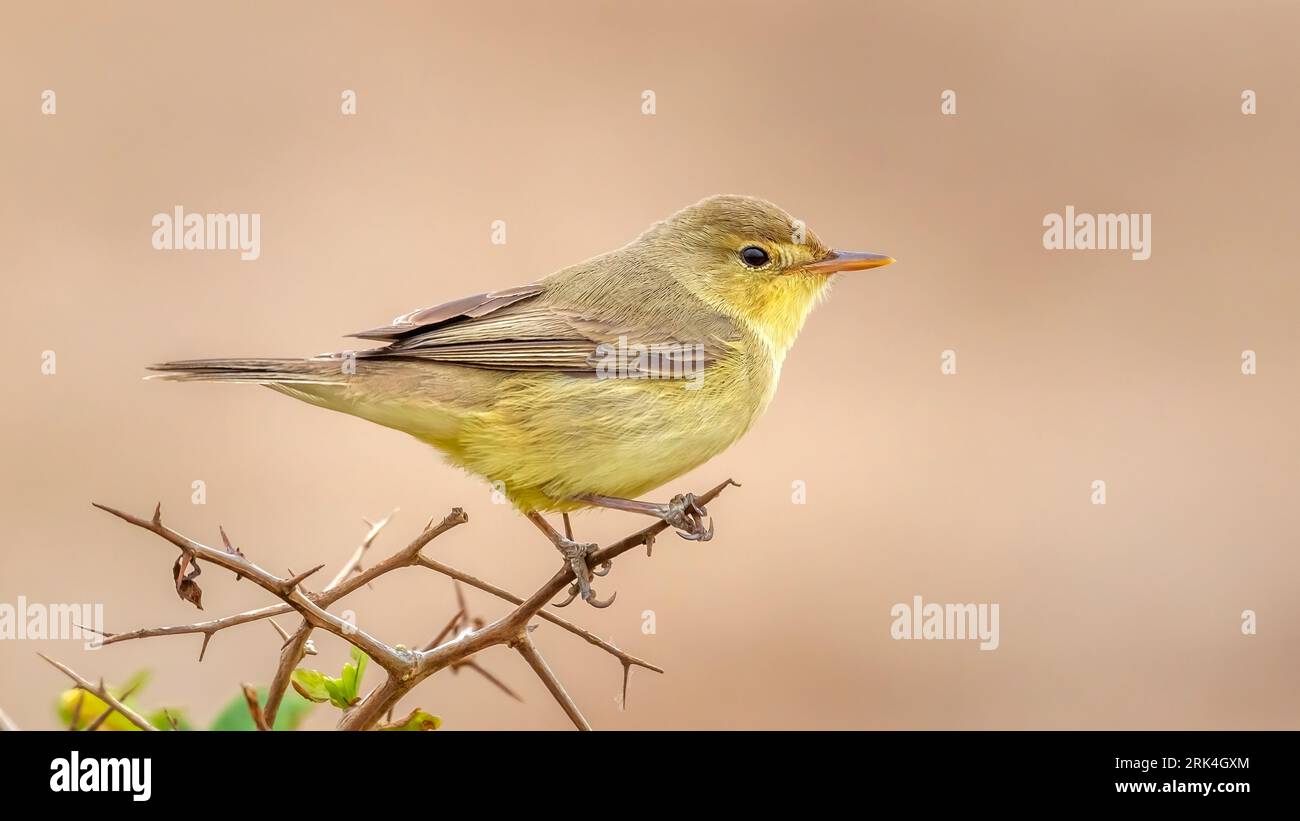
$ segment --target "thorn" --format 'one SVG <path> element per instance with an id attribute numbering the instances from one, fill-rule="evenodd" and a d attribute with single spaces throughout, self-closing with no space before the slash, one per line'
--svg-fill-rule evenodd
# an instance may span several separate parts
<path id="1" fill-rule="evenodd" d="M 237 547 L 233 546 L 222 526 L 219 525 L 219 531 L 227 554 L 234 555 L 241 559 L 245 559 L 244 554 Z M 235 580 L 239 581 L 243 579 L 243 575 L 239 572 L 235 572 Z"/>
<path id="2" fill-rule="evenodd" d="M 465 666 L 475 671 L 512 698 L 521 703 L 524 701 L 521 697 L 494 675 L 482 667 L 476 662 L 471 659 L 456 667 Z"/>
<path id="3" fill-rule="evenodd" d="M 161 526 L 161 502 L 159 501 L 156 505 L 152 518 L 152 524 L 156 526 Z"/>
<path id="4" fill-rule="evenodd" d="M 291 637 L 274 619 L 267 619 L 270 624 L 280 636 L 285 643 L 287 644 Z"/>
<path id="5" fill-rule="evenodd" d="M 282 593 L 286 596 L 291 595 L 295 588 L 303 581 L 315 573 L 322 569 L 325 565 L 323 563 L 307 571 L 282 582 L 280 586 Z"/>
<path id="6" fill-rule="evenodd" d="M 117 634 L 101 630 L 95 628 L 74 623 L 74 626 L 84 631 L 98 634 L 105 638 L 111 638 Z"/>
<path id="7" fill-rule="evenodd" d="M 623 678 L 622 697 L 620 705 L 620 711 L 625 711 L 627 706 L 627 693 L 629 677 L 630 677 L 631 663 L 622 659 L 623 673 Z"/>
<path id="8" fill-rule="evenodd" d="M 210 641 L 214 634 L 211 632 L 204 632 L 204 636 L 199 656 L 199 662 L 202 662 Z"/>
<path id="9" fill-rule="evenodd" d="M 467 605 L 464 596 L 463 590 L 459 580 L 453 580 L 457 601 L 461 614 L 468 614 Z"/>

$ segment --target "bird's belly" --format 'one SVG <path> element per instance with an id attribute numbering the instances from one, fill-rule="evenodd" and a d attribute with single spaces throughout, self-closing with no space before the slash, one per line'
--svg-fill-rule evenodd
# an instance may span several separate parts
<path id="1" fill-rule="evenodd" d="M 754 397 L 747 383 L 713 372 L 694 391 L 683 381 L 578 378 L 552 374 L 521 377 L 491 409 L 466 420 L 458 442 L 458 463 L 493 483 L 524 510 L 565 510 L 583 506 L 574 498 L 587 493 L 632 499 L 670 481 L 722 452 L 749 428 L 760 409 L 762 397 Z"/>

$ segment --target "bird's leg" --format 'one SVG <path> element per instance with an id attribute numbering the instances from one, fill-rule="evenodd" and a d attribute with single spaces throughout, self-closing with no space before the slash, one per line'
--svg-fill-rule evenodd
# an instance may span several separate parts
<path id="1" fill-rule="evenodd" d="M 598 568 L 592 568 L 592 575 L 602 577 L 607 576 L 612 568 L 612 560 L 603 562 Z M 563 512 L 562 516 L 565 532 L 565 537 L 571 540 L 574 539 L 573 531 L 568 512 Z"/>
<path id="2" fill-rule="evenodd" d="M 709 541 L 714 533 L 714 528 L 710 517 L 706 528 L 705 521 L 708 512 L 693 493 L 675 495 L 667 505 L 589 494 L 577 497 L 578 501 L 605 508 L 648 515 L 662 520 L 677 530 L 679 536 L 688 540 Z"/>
<path id="3" fill-rule="evenodd" d="M 561 534 L 552 527 L 541 514 L 533 511 L 525 515 L 540 529 L 560 552 L 574 574 L 575 580 L 569 591 L 569 598 L 563 602 L 552 606 L 561 607 L 566 606 L 579 596 L 594 607 L 601 608 L 608 607 L 616 598 L 616 593 L 604 601 L 597 599 L 591 585 L 593 574 L 587 563 L 587 557 L 599 547 L 593 543 L 579 543 L 571 538 L 572 531 L 566 515 L 565 524 L 567 536 Z M 608 571 L 608 564 L 602 566 L 604 576 Z"/>

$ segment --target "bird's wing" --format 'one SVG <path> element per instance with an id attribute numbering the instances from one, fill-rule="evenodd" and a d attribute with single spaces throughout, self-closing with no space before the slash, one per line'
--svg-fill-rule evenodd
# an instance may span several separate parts
<path id="1" fill-rule="evenodd" d="M 352 336 L 389 341 L 388 346 L 358 353 L 358 357 L 417 359 L 494 370 L 525 371 L 551 371 L 595 375 L 617 371 L 617 375 L 684 379 L 700 372 L 729 349 L 738 332 L 730 320 L 715 314 L 692 322 L 674 321 L 672 329 L 656 323 L 611 320 L 594 315 L 591 310 L 550 304 L 545 298 L 542 283 L 464 298 L 407 314 L 384 326 Z"/>
<path id="2" fill-rule="evenodd" d="M 388 341 L 398 340 L 417 332 L 460 321 L 478 318 L 520 301 L 540 294 L 544 287 L 540 282 L 499 291 L 474 295 L 431 307 L 416 310 L 396 318 L 388 325 L 349 335 L 358 338 Z"/>

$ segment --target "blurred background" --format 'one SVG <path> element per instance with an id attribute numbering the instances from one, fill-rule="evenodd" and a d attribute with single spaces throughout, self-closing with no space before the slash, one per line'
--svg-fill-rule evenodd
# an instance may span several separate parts
<path id="1" fill-rule="evenodd" d="M 269 603 L 268 594 L 213 568 L 203 575 L 204 613 L 177 598 L 169 579 L 173 548 L 90 507 L 92 500 L 146 515 L 160 499 L 167 524 L 211 544 L 221 524 L 251 560 L 277 572 L 345 561 L 371 520 L 401 509 L 370 555 L 382 557 L 457 504 L 472 520 L 432 544 L 430 555 L 523 594 L 557 570 L 557 556 L 526 521 L 413 438 L 249 387 L 142 382 L 145 363 L 187 357 L 308 355 L 357 345 L 341 336 L 427 304 L 528 281 L 630 240 L 651 223 L 711 193 L 759 194 L 804 219 L 829 245 L 889 252 L 898 265 L 841 279 L 788 357 L 776 401 L 749 437 L 657 496 L 741 481 L 711 506 L 718 536 L 706 545 L 662 537 L 652 558 L 629 554 L 596 589 L 619 592 L 612 609 L 571 608 L 564 614 L 668 672 L 633 671 L 627 711 L 618 710 L 619 663 L 545 623 L 534 639 L 597 728 L 1295 728 L 1300 721 L 1296 400 L 1299 392 L 1295 234 L 1300 95 L 1295 42 L 1300 9 L 1288 2 L 566 3 L 236 3 L 198 8 L 159 2 L 15 4 L 0 32 L 0 270 L 5 400 L 0 406 L 0 602 L 102 603 L 109 631 L 210 618 Z M 176 707 L 203 725 L 247 682 L 269 681 L 281 641 L 265 623 L 220 633 L 198 665 L 199 636 L 157 638 L 86 652 L 78 641 L 0 640 L 0 706 L 23 728 L 58 727 L 51 703 L 68 682 L 35 655 L 39 650 L 111 684 L 152 669 L 143 704 Z M 433 676 L 402 703 L 441 714 L 448 729 L 569 727 L 567 720 L 519 657 L 498 647 L 479 660 L 526 699 L 518 704 L 469 671 Z M 390 642 L 420 645 L 456 610 L 449 580 L 408 569 L 335 605 Z M 972 641 L 892 641 L 890 607 L 913 599 L 1000 604 L 1001 647 L 982 653 Z M 1082 212 L 1151 212 L 1153 253 L 1044 251 L 1042 217 L 1070 205 Z M 188 211 L 261 213 L 261 253 L 153 250 L 151 217 L 180 205 Z M 647 522 L 603 511 L 575 518 L 579 537 L 607 542 Z M 348 647 L 318 632 L 316 666 L 336 674 Z M 505 604 L 470 590 L 472 613 L 493 619 Z M 330 728 L 338 711 L 321 704 L 307 726 Z M 507 221 L 508 244 L 490 243 L 492 221 Z M 1242 635 L 1242 611 L 1256 611 L 1258 635 Z M 1258 114 L 1241 114 L 1244 89 L 1258 94 Z M 57 114 L 40 113 L 44 89 L 57 92 Z M 940 373 L 942 351 L 956 351 L 957 374 Z M 1258 353 L 1258 374 L 1240 372 L 1245 349 Z M 1092 481 L 1107 482 L 1107 504 L 1092 505 Z M 943 91 L 956 92 L 956 115 L 940 114 Z M 43 351 L 57 353 L 57 373 L 41 373 Z M 347 89 L 356 92 L 357 114 L 339 112 Z"/>

